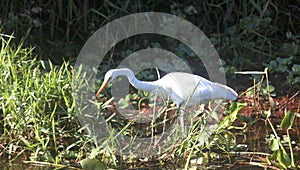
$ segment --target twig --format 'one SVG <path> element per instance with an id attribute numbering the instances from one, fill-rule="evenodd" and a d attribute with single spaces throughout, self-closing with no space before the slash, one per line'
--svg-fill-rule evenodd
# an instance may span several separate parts
<path id="1" fill-rule="evenodd" d="M 288 98 L 288 100 L 284 102 L 284 103 L 277 106 L 274 108 L 280 108 L 287 104 L 289 102 L 294 98 L 297 96 L 298 96 L 298 95 L 300 92 L 300 91 L 297 91 L 292 97 Z"/>
<path id="2" fill-rule="evenodd" d="M 28 164 L 33 164 L 43 166 L 53 166 L 63 168 L 68 168 L 77 169 L 81 166 L 76 167 L 69 165 L 65 165 L 53 163 L 47 162 L 33 161 L 23 161 L 23 163 Z"/>

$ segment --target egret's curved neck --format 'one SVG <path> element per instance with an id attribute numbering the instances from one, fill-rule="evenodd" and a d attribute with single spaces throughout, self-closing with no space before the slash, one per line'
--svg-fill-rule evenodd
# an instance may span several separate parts
<path id="1" fill-rule="evenodd" d="M 139 89 L 145 91 L 152 91 L 156 90 L 157 87 L 154 80 L 154 82 L 141 81 L 137 79 L 132 71 L 131 70 L 127 72 L 126 71 L 124 75 L 126 76 L 131 84 L 132 85 L 137 89 Z"/>

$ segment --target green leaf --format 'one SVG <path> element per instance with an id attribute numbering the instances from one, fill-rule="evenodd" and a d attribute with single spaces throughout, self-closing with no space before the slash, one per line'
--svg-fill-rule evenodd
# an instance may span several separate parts
<path id="1" fill-rule="evenodd" d="M 300 77 L 297 77 L 293 79 L 292 82 L 294 84 L 300 83 Z"/>
<path id="2" fill-rule="evenodd" d="M 275 138 L 273 134 L 272 134 L 270 139 L 269 142 L 269 148 L 273 151 L 277 151 L 279 148 L 280 143 L 280 139 L 279 138 Z"/>
<path id="3" fill-rule="evenodd" d="M 129 107 L 129 105 L 128 100 L 127 100 L 123 98 L 119 100 L 118 103 L 119 108 L 124 109 Z"/>
<path id="4" fill-rule="evenodd" d="M 300 64 L 294 64 L 292 68 L 292 71 L 296 73 L 299 73 L 300 71 Z"/>
<path id="5" fill-rule="evenodd" d="M 291 160 L 289 156 L 286 152 L 281 142 L 280 138 L 276 137 L 273 135 L 271 135 L 269 142 L 269 148 L 273 151 L 274 151 L 273 155 L 273 159 L 274 157 L 284 169 L 285 167 L 285 169 L 291 165 Z"/>
<path id="6" fill-rule="evenodd" d="M 99 160 L 95 158 L 91 159 L 85 159 L 81 161 L 81 163 L 83 170 L 105 170 L 107 169 L 104 163 Z"/>
<path id="7" fill-rule="evenodd" d="M 218 125 L 217 132 L 228 127 L 232 125 L 232 123 L 236 120 L 238 111 L 244 107 L 247 106 L 247 103 L 239 103 L 233 102 L 235 103 L 232 103 L 229 109 L 230 113 L 227 117 L 225 117 L 223 121 Z"/>
<path id="8" fill-rule="evenodd" d="M 296 115 L 288 111 L 289 112 L 286 112 L 285 116 L 281 122 L 280 127 L 283 129 L 290 129 L 293 124 L 294 120 L 296 116 Z"/>
<path id="9" fill-rule="evenodd" d="M 273 155 L 277 160 L 280 164 L 282 166 L 286 169 L 291 165 L 291 160 L 287 153 L 286 152 L 282 145 L 281 145 L 280 149 L 279 149 L 273 153 Z"/>
<path id="10" fill-rule="evenodd" d="M 242 19 L 242 23 L 241 25 L 245 28 L 249 30 L 256 30 L 258 28 L 260 21 L 259 17 L 257 16 L 253 16 L 249 17 L 245 17 Z"/>
<path id="11" fill-rule="evenodd" d="M 277 66 L 278 66 L 276 61 L 272 60 L 271 60 L 269 64 L 266 64 L 266 65 L 270 70 L 272 72 L 275 70 L 277 70 Z"/>

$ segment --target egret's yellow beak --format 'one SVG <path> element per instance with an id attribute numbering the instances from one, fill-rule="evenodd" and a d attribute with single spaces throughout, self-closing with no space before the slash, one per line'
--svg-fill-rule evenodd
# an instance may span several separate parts
<path id="1" fill-rule="evenodd" d="M 96 94 L 96 98 L 98 98 L 99 94 L 103 91 L 107 84 L 108 84 L 109 80 L 105 81 L 104 81 Z"/>

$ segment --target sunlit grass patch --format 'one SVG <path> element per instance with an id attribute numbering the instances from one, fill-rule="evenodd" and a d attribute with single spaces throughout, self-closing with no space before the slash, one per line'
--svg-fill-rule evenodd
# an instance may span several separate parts
<path id="1" fill-rule="evenodd" d="M 78 126 L 75 119 L 74 107 L 74 102 L 72 96 L 72 67 L 66 62 L 59 66 L 55 66 L 49 61 L 39 61 L 32 54 L 33 48 L 22 48 L 22 42 L 18 45 L 11 43 L 13 36 L 1 34 L 0 69 L 0 94 L 1 98 L 0 103 L 1 122 L 0 122 L 2 134 L 0 139 L 4 141 L 4 153 L 11 155 L 17 155 L 21 152 L 27 150 L 31 151 L 34 159 L 52 162 L 58 162 L 63 157 L 60 154 L 61 148 L 65 147 L 65 142 L 61 140 L 68 137 L 75 137 L 70 132 L 75 130 Z"/>

